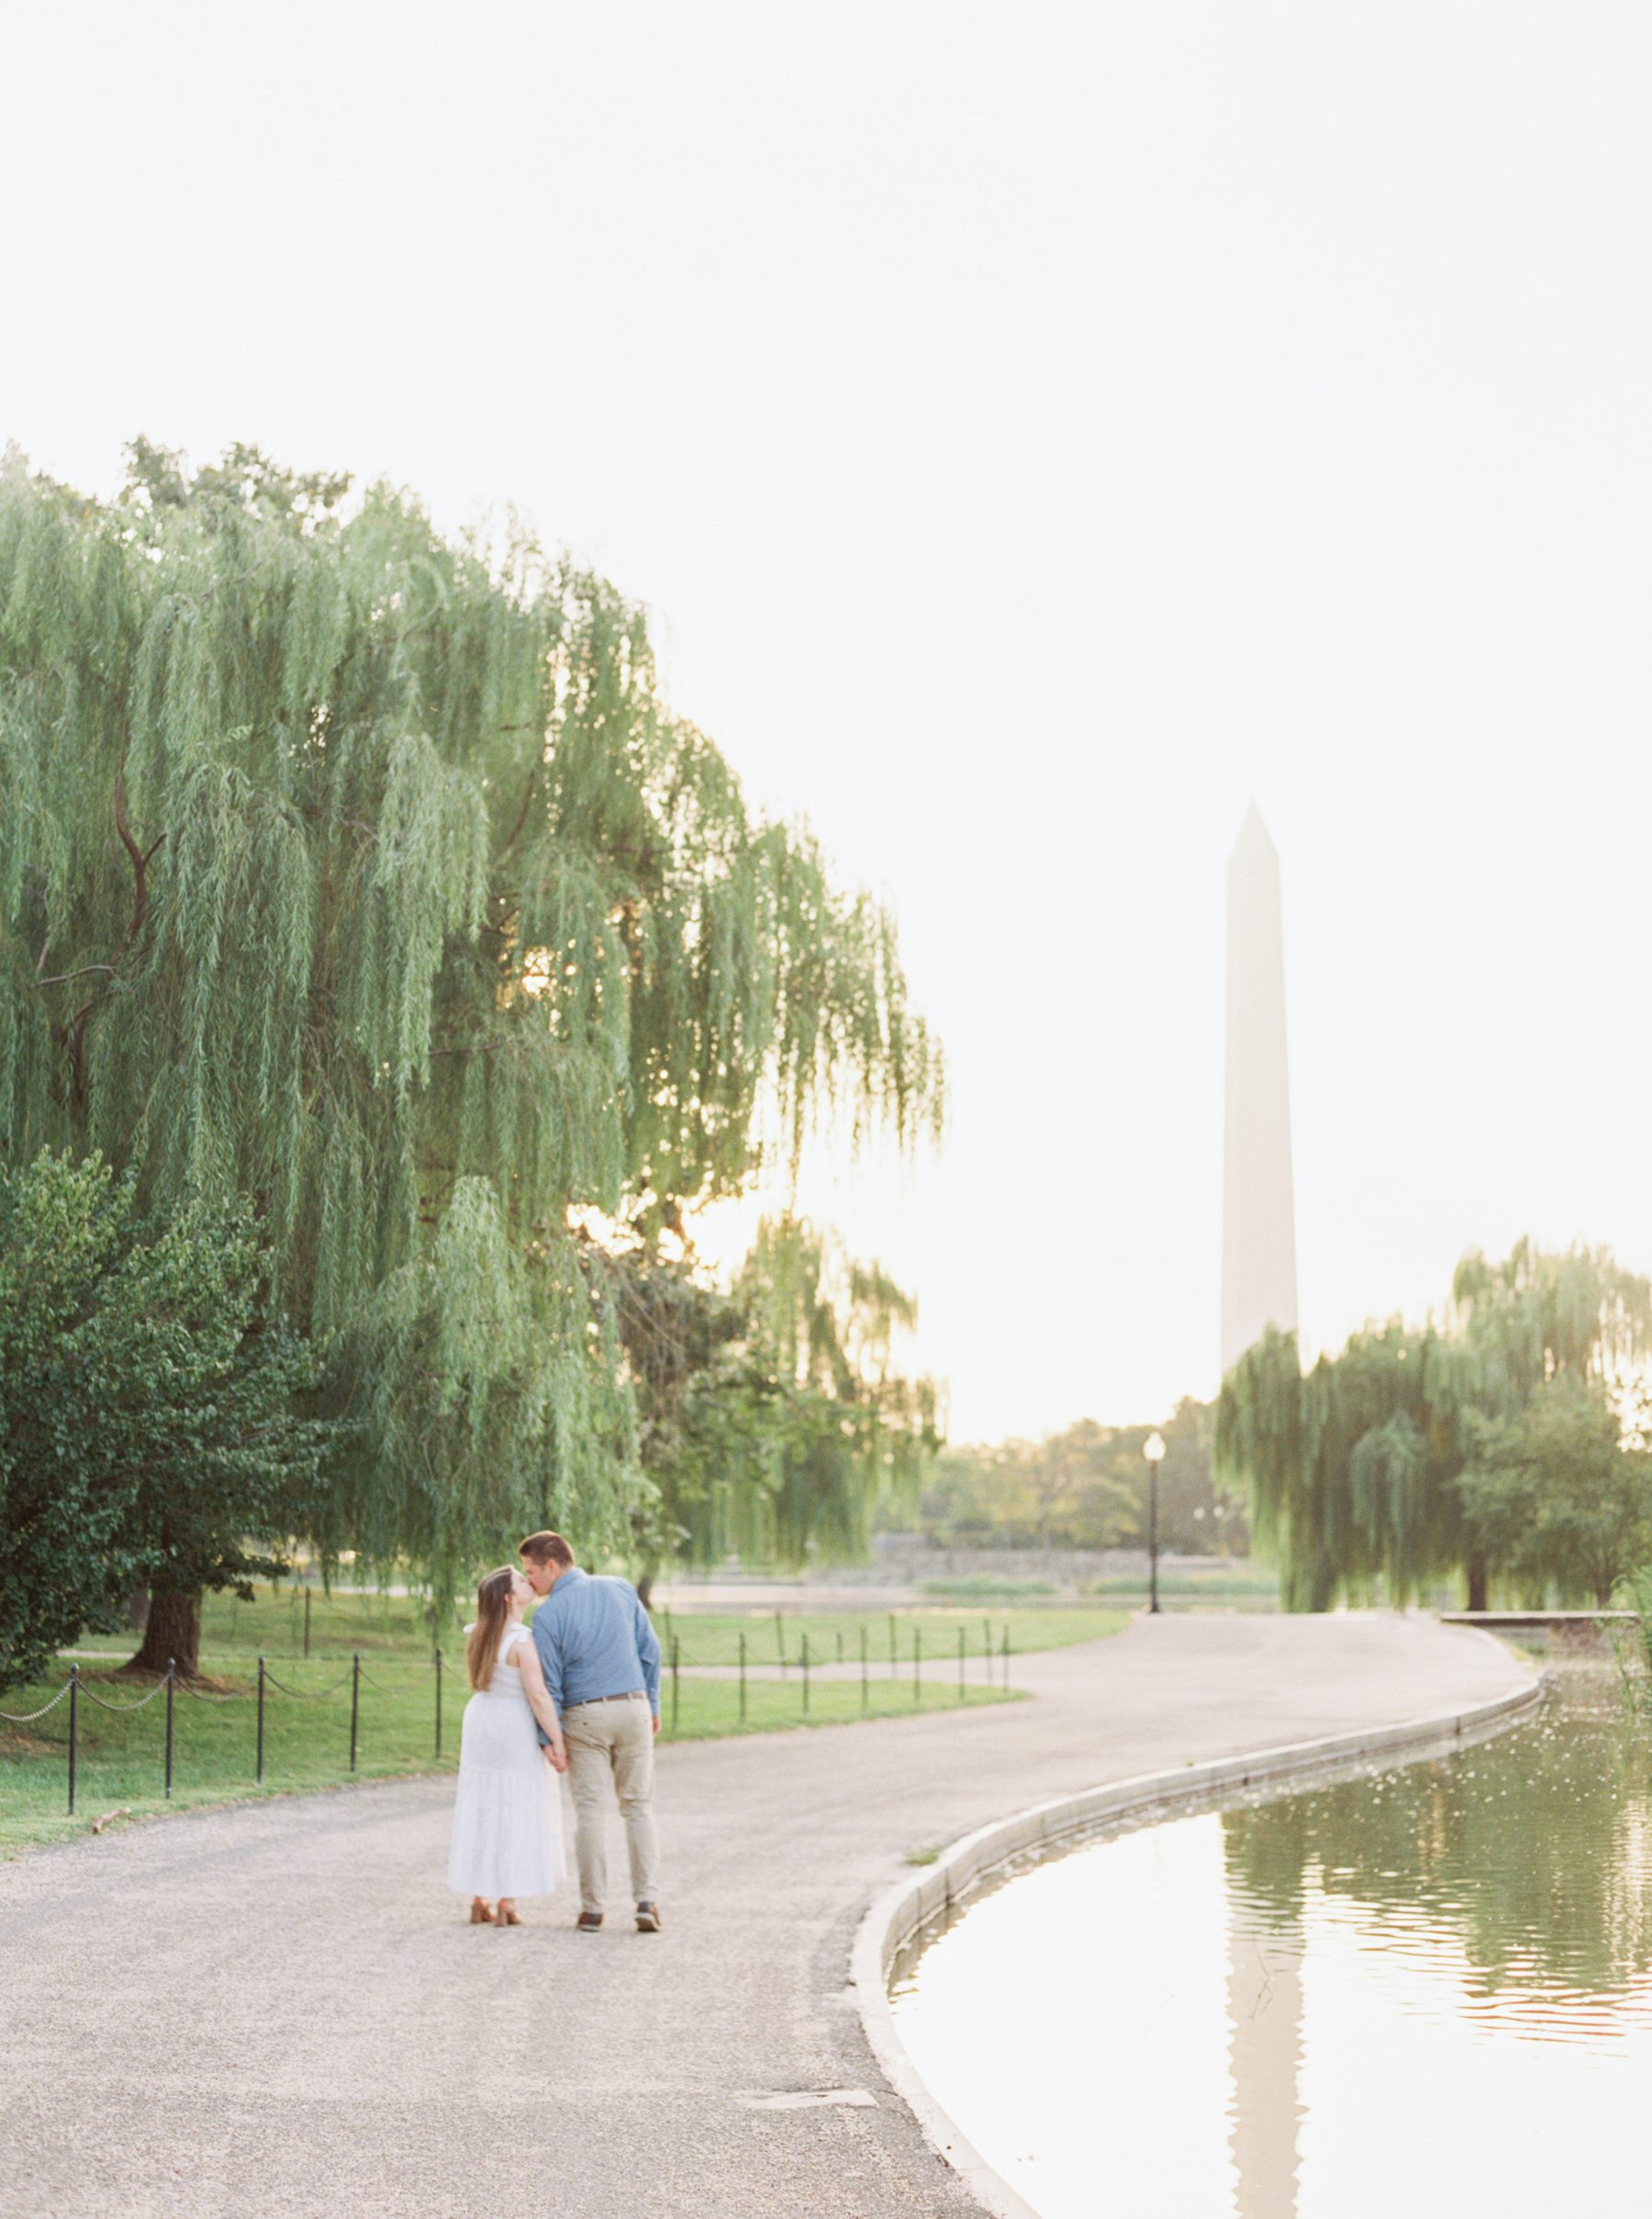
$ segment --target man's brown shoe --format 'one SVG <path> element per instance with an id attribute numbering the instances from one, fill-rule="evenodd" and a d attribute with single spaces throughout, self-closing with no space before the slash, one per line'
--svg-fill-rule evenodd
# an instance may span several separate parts
<path id="1" fill-rule="evenodd" d="M 576 1924 L 576 1931 L 584 1933 L 594 1933 L 599 1930 L 602 1924 L 602 1913 L 594 1912 L 583 1912 L 579 1914 Z"/>
<path id="2" fill-rule="evenodd" d="M 636 1905 L 636 1925 L 639 1932 L 661 1932 L 663 1924 L 658 1906 L 653 1902 L 642 1901 Z"/>

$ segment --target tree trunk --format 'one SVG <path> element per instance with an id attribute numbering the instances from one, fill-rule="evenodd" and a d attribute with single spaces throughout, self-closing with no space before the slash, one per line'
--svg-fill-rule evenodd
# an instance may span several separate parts
<path id="1" fill-rule="evenodd" d="M 174 1661 L 180 1677 L 197 1678 L 201 1620 L 201 1595 L 198 1589 L 187 1593 L 158 1589 L 152 1590 L 142 1645 L 126 1668 L 137 1672 L 165 1674 L 169 1661 Z"/>
<path id="2" fill-rule="evenodd" d="M 657 1573 L 655 1567 L 652 1567 L 642 1572 L 637 1582 L 638 1597 L 645 1610 L 651 1609 L 651 1599 Z"/>
<path id="3" fill-rule="evenodd" d="M 150 1591 L 147 1586 L 138 1586 L 132 1590 L 128 1601 L 128 1623 L 130 1630 L 141 1634 L 147 1623 L 150 1603 Z"/>
<path id="4" fill-rule="evenodd" d="M 1488 1607 L 1488 1569 L 1485 1558 L 1478 1556 L 1468 1558 L 1466 1567 L 1467 1588 L 1467 1610 L 1473 1611 L 1485 1611 Z"/>

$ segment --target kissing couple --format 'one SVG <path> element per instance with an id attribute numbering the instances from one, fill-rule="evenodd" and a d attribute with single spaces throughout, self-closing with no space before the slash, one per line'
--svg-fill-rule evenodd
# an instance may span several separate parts
<path id="1" fill-rule="evenodd" d="M 566 1875 L 559 1776 L 566 1774 L 574 1800 L 580 1901 L 577 1931 L 596 1934 L 602 1926 L 607 1893 L 607 1821 L 610 1786 L 625 1825 L 636 1928 L 656 1934 L 663 1926 L 656 1895 L 657 1836 L 653 1812 L 653 1745 L 660 1724 L 660 1645 L 647 1612 L 628 1581 L 585 1573 L 562 1535 L 544 1530 L 519 1544 L 520 1569 L 506 1565 L 487 1574 L 478 1585 L 476 1622 L 468 1629 L 467 1672 L 473 1693 L 465 1708 L 448 1873 L 449 1890 L 471 1897 L 470 1923 L 519 1925 L 517 1897 L 552 1893 Z M 530 1627 L 524 1622 L 526 1609 L 538 1599 Z"/>

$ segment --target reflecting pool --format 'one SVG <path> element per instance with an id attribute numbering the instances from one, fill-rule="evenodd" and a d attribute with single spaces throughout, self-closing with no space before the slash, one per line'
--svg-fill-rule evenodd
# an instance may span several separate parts
<path id="1" fill-rule="evenodd" d="M 971 1901 L 896 1972 L 898 2031 L 932 2092 L 989 2163 L 1046 2219 L 1526 2219 L 1625 2194 L 1635 2206 L 1652 2191 L 1652 1727 L 1625 1720 L 1611 1670 L 1571 1667 L 1538 1720 L 1464 1753 L 1233 1810 L 1182 1817 L 1057 1857 Z"/>

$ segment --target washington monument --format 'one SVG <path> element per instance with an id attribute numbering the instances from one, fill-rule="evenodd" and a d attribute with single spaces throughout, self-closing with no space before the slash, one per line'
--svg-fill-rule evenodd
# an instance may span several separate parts
<path id="1" fill-rule="evenodd" d="M 1286 1333 L 1298 1326 L 1297 1285 L 1279 872 L 1278 854 L 1254 803 L 1248 808 L 1230 860 L 1228 883 L 1222 1368 L 1223 1376 L 1270 1324 Z"/>

